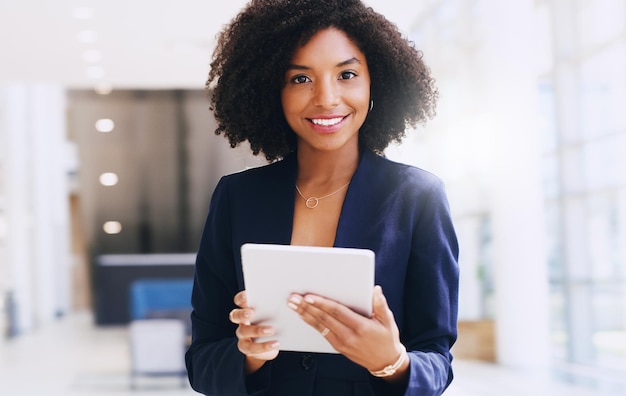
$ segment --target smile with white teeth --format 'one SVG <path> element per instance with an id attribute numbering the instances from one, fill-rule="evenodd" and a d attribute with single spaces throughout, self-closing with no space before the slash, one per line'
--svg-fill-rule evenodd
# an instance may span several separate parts
<path id="1" fill-rule="evenodd" d="M 316 125 L 325 126 L 332 126 L 337 124 L 343 120 L 343 117 L 337 117 L 339 118 L 323 119 L 311 119 L 311 122 Z"/>

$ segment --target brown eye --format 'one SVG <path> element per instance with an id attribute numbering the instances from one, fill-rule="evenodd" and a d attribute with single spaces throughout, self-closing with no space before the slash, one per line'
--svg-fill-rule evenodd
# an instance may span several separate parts
<path id="1" fill-rule="evenodd" d="M 351 71 L 345 71 L 340 74 L 340 79 L 344 80 L 348 80 L 353 78 L 357 76 L 356 73 L 355 73 Z"/>
<path id="2" fill-rule="evenodd" d="M 292 82 L 296 84 L 301 84 L 306 83 L 311 81 L 307 76 L 301 75 L 297 75 L 291 79 Z"/>

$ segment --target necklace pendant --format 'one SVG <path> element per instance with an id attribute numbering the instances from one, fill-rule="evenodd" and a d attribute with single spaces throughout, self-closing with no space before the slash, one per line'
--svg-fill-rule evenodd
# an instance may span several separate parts
<path id="1" fill-rule="evenodd" d="M 319 203 L 319 199 L 315 197 L 311 197 L 307 199 L 306 198 L 305 204 L 307 208 L 313 209 L 317 207 Z"/>

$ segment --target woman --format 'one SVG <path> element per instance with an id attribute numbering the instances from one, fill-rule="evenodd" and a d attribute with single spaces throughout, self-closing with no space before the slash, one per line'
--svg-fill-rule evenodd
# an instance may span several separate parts
<path id="1" fill-rule="evenodd" d="M 406 129 L 433 116 L 437 91 L 420 55 L 389 21 L 358 1 L 314 0 L 293 2 L 288 0 L 253 0 L 220 34 L 206 87 L 214 87 L 210 101 L 219 125 L 216 133 L 224 133 L 233 147 L 247 139 L 255 155 L 262 152 L 272 164 L 223 177 L 215 188 L 197 258 L 193 295 L 193 340 L 185 358 L 191 384 L 197 391 L 209 395 L 441 395 L 452 379 L 450 349 L 456 338 L 457 292 L 458 284 L 457 243 L 441 181 L 423 170 L 389 161 L 380 155 L 390 142 L 402 140 Z M 280 351 L 278 341 L 254 342 L 253 338 L 272 336 L 274 328 L 254 325 L 254 309 L 246 305 L 239 247 L 246 242 L 366 248 L 376 252 L 375 286 L 372 317 L 364 317 L 322 296 L 293 294 L 286 303 L 307 323 L 320 331 L 340 354 L 321 354 Z"/>

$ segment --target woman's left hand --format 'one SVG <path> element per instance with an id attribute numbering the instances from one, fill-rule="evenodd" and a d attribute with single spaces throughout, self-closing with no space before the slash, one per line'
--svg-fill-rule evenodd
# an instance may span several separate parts
<path id="1" fill-rule="evenodd" d="M 399 331 L 392 312 L 388 306 L 380 286 L 375 286 L 373 296 L 373 314 L 369 318 L 356 313 L 346 306 L 329 299 L 310 294 L 304 295 L 292 294 L 288 301 L 289 307 L 298 313 L 302 319 L 321 333 L 337 351 L 356 363 L 371 371 L 378 371 L 395 362 L 406 351 L 399 338 Z M 408 369 L 408 358 L 392 378 L 400 377 Z"/>

